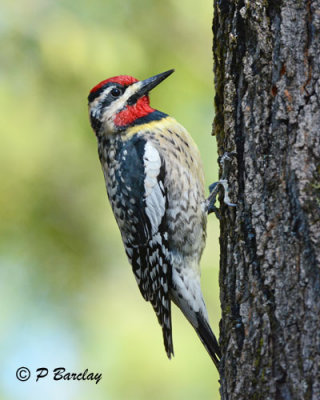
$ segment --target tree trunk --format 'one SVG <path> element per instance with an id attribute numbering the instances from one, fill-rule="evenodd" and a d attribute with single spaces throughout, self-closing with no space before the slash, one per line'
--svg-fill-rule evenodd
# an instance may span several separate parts
<path id="1" fill-rule="evenodd" d="M 219 154 L 235 150 L 237 154 L 230 169 L 229 179 L 231 200 L 237 203 L 236 209 L 222 205 L 220 246 L 221 250 L 220 274 L 222 315 L 221 326 L 221 344 L 223 356 L 221 362 L 221 396 L 222 400 L 320 399 L 320 139 L 320 0 L 289 0 L 285 1 L 267 0 L 215 0 L 214 21 L 215 99 L 216 115 L 214 123 L 214 133 L 217 138 Z"/>

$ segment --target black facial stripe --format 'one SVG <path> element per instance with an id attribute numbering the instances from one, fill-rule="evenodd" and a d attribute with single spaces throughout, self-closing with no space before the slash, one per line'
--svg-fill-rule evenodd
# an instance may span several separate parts
<path id="1" fill-rule="evenodd" d="M 109 82 L 107 83 L 97 90 L 93 92 L 90 93 L 88 97 L 88 101 L 89 103 L 93 101 L 95 98 L 99 97 L 102 92 L 107 88 L 112 86 L 113 87 L 118 87 L 118 88 L 123 90 L 124 91 L 125 89 L 121 84 L 112 82 Z M 110 103 L 112 102 L 111 100 Z M 113 99 L 114 101 L 114 98 Z"/>
<path id="2" fill-rule="evenodd" d="M 147 123 L 154 121 L 158 121 L 168 117 L 168 115 L 160 111 L 156 110 L 143 117 L 141 117 L 135 120 L 133 124 L 135 125 L 139 125 Z"/>
<path id="3" fill-rule="evenodd" d="M 134 94 L 129 97 L 127 101 L 127 103 L 129 106 L 135 104 L 139 98 L 140 97 L 139 95 L 134 93 Z"/>
<path id="4" fill-rule="evenodd" d="M 160 111 L 156 110 L 145 116 L 138 118 L 131 123 L 131 124 L 120 126 L 118 128 L 119 131 L 125 131 L 128 127 L 133 126 L 145 124 L 154 121 L 159 121 L 169 116 L 168 115 Z M 123 108 L 124 109 L 126 106 Z"/>

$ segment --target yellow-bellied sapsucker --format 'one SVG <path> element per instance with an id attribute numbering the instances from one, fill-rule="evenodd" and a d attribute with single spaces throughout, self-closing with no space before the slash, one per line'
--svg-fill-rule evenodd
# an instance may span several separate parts
<path id="1" fill-rule="evenodd" d="M 91 90 L 88 98 L 90 122 L 98 140 L 98 151 L 105 179 L 108 196 L 121 233 L 126 252 L 142 295 L 146 300 L 151 302 L 163 331 L 164 344 L 169 359 L 173 353 L 171 314 L 171 300 L 179 307 L 196 331 L 216 366 L 218 367 L 220 352 L 218 343 L 209 325 L 207 312 L 201 291 L 199 262 L 205 245 L 208 204 L 205 198 L 203 169 L 198 150 L 194 142 L 186 130 L 173 118 L 150 107 L 148 92 L 171 74 L 173 69 L 141 81 L 129 76 L 118 76 L 102 81 Z"/>

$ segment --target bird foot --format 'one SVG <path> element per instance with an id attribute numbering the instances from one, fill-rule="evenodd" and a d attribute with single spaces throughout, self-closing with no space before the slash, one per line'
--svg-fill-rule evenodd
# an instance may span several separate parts
<path id="1" fill-rule="evenodd" d="M 219 157 L 218 161 L 222 168 L 222 175 L 220 180 L 210 185 L 209 188 L 210 194 L 207 200 L 207 214 L 214 212 L 217 218 L 220 219 L 220 213 L 219 209 L 215 206 L 216 198 L 219 190 L 219 186 L 222 186 L 224 190 L 224 198 L 223 200 L 226 205 L 230 207 L 234 207 L 237 205 L 231 202 L 229 195 L 229 187 L 227 177 L 229 173 L 230 167 L 232 161 L 232 157 L 236 156 L 236 152 L 234 151 L 229 153 L 227 152 L 222 155 L 224 156 Z"/>

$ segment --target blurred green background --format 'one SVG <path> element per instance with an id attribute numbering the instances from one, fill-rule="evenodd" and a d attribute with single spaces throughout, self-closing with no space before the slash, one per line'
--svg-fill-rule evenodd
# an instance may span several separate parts
<path id="1" fill-rule="evenodd" d="M 151 307 L 141 297 L 123 249 L 120 236 L 109 206 L 97 154 L 95 137 L 90 128 L 87 113 L 87 96 L 90 88 L 100 81 L 114 75 L 127 74 L 143 79 L 174 67 L 177 72 L 152 92 L 151 100 L 154 107 L 172 115 L 188 129 L 197 143 L 203 156 L 207 186 L 217 178 L 215 139 L 210 136 L 213 117 L 212 31 L 212 3 L 207 0 L 190 1 L 164 0 L 97 1 L 2 0 L 0 8 L 1 53 L 0 58 L 1 146 L 0 169 L 1 185 L 0 208 L 1 217 L 0 234 L 1 263 L 0 276 L 0 331 L 1 353 L 0 398 L 4 400 L 21 399 L 110 399 L 114 400 L 175 399 L 218 399 L 218 375 L 210 359 L 193 330 L 175 307 L 173 313 L 174 360 L 168 361 L 164 352 L 161 331 Z M 218 275 L 218 223 L 213 215 L 208 222 L 208 244 L 202 260 L 202 285 L 213 328 L 218 334 L 219 308 Z M 70 372 L 100 372 L 104 376 L 97 386 L 94 382 L 55 382 L 49 377 L 36 383 L 34 373 L 38 367 L 64 367 Z M 29 382 L 19 382 L 15 376 L 16 368 L 27 366 L 33 374 Z"/>

